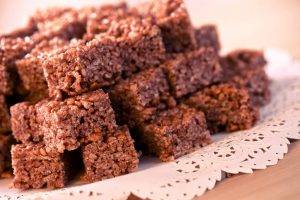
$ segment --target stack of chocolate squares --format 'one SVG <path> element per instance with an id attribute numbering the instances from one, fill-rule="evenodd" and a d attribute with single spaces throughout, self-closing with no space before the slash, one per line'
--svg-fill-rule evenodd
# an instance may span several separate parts
<path id="1" fill-rule="evenodd" d="M 137 168 L 138 160 L 137 154 L 134 148 L 133 140 L 131 139 L 128 128 L 125 126 L 120 127 L 116 124 L 114 112 L 111 107 L 108 95 L 101 90 L 97 90 L 62 100 L 53 100 L 45 99 L 33 105 L 27 102 L 20 103 L 11 107 L 12 119 L 12 128 L 14 137 L 23 144 L 12 146 L 12 163 L 14 171 L 14 187 L 25 189 L 30 187 L 39 188 L 45 185 L 48 187 L 63 187 L 72 171 L 71 166 L 77 166 L 81 164 L 77 157 L 82 157 L 82 161 L 84 165 L 84 175 L 87 181 L 94 181 L 112 177 L 133 171 Z M 74 163 L 77 159 L 78 163 Z"/>
<path id="2" fill-rule="evenodd" d="M 18 144 L 13 145 L 11 153 L 15 187 L 23 189 L 47 187 L 51 188 L 64 187 L 75 174 L 83 171 L 85 180 L 92 182 L 125 174 L 137 169 L 139 160 L 136 148 L 144 153 L 156 156 L 163 161 L 170 161 L 211 143 L 211 134 L 222 131 L 233 131 L 251 128 L 259 117 L 259 107 L 266 104 L 270 100 L 269 81 L 264 69 L 266 62 L 261 52 L 250 50 L 237 50 L 225 56 L 220 55 L 220 45 L 216 27 L 210 24 L 194 29 L 184 4 L 183 0 L 156 0 L 129 8 L 125 3 L 95 7 L 87 7 L 77 10 L 70 8 L 57 8 L 37 12 L 30 20 L 26 27 L 1 37 L 0 66 L 0 103 L 5 104 L 4 100 L 9 99 L 11 121 L 6 106 L 0 111 L 0 132 L 10 132 L 10 121 L 13 135 Z M 0 161 L 9 159 L 9 140 L 5 138 L 0 140 Z"/>

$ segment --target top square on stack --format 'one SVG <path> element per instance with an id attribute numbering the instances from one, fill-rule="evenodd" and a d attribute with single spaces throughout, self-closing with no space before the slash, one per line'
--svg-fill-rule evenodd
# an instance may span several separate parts
<path id="1" fill-rule="evenodd" d="M 139 11 L 145 14 L 149 14 L 153 16 L 162 32 L 162 35 L 165 46 L 168 53 L 175 53 L 191 51 L 196 49 L 197 45 L 195 36 L 195 32 L 192 24 L 187 10 L 183 1 L 184 0 L 157 0 L 150 3 L 143 4 L 138 7 Z"/>

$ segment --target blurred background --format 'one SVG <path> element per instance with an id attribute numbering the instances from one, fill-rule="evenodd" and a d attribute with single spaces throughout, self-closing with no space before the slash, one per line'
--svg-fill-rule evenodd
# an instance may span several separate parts
<path id="1" fill-rule="evenodd" d="M 220 35 L 224 52 L 237 48 L 247 48 L 264 49 L 269 47 L 276 48 L 280 48 L 288 51 L 294 56 L 300 58 L 300 0 L 185 0 L 191 15 L 192 20 L 195 26 L 197 26 L 208 23 L 213 23 L 218 25 Z M 51 6 L 58 6 L 63 5 L 79 7 L 85 5 L 109 3 L 118 2 L 118 0 L 0 0 L 0 33 L 4 33 L 24 24 L 29 16 L 37 9 L 42 9 Z M 136 0 L 128 0 L 132 4 L 142 1 Z"/>

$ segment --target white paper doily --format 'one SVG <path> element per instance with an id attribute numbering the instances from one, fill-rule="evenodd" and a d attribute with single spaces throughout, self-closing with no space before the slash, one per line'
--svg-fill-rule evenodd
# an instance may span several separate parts
<path id="1" fill-rule="evenodd" d="M 123 176 L 91 184 L 75 186 L 70 186 L 67 188 L 51 191 L 39 190 L 34 190 L 23 193 L 9 187 L 11 180 L 0 180 L 0 199 L 87 199 L 122 200 L 127 198 L 131 192 L 142 198 L 174 200 L 178 199 L 183 200 L 202 195 L 207 189 L 211 189 L 215 186 L 216 182 L 221 180 L 225 172 L 236 174 L 237 173 L 252 173 L 254 169 L 264 169 L 268 166 L 277 164 L 278 160 L 283 158 L 284 155 L 288 150 L 289 139 L 300 139 L 300 61 L 293 60 L 288 54 L 277 50 L 267 50 L 266 54 L 269 64 L 267 69 L 268 73 L 272 80 L 271 90 L 272 92 L 272 100 L 270 104 L 262 109 L 261 113 L 262 119 L 254 128 L 246 131 L 242 131 L 230 134 L 218 134 L 214 136 L 216 142 L 191 154 L 183 157 L 173 162 L 165 163 L 161 163 L 153 158 L 144 158 L 141 162 L 138 172 Z"/>

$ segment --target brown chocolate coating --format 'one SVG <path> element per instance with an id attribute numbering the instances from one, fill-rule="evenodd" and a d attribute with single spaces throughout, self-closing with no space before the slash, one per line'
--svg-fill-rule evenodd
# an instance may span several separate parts
<path id="1" fill-rule="evenodd" d="M 180 98 L 212 84 L 220 80 L 221 72 L 221 68 L 218 61 L 218 56 L 215 51 L 211 48 L 200 48 L 198 50 L 183 54 L 178 54 L 176 55 L 168 61 L 162 64 L 162 66 L 165 71 L 173 94 L 176 98 Z"/>
<path id="2" fill-rule="evenodd" d="M 12 153 L 12 165 L 14 174 L 14 178 L 13 183 L 14 187 L 23 190 L 31 188 L 43 188 L 45 185 L 49 188 L 61 188 L 65 186 L 67 181 L 67 174 L 66 169 L 67 163 L 62 154 L 56 151 L 48 149 L 42 144 L 19 144 L 13 146 L 11 151 Z"/>
<path id="3" fill-rule="evenodd" d="M 64 46 L 68 44 L 68 41 L 59 38 L 55 38 L 49 41 L 43 41 L 39 44 L 28 54 L 22 59 L 18 60 L 16 63 L 16 67 L 20 78 L 25 89 L 33 96 L 38 96 L 41 98 L 48 96 L 48 88 L 46 80 L 44 75 L 42 66 L 45 59 L 52 52 L 50 51 L 55 51 L 59 48 Z"/>
<path id="4" fill-rule="evenodd" d="M 136 170 L 139 162 L 137 153 L 134 147 L 134 143 L 130 136 L 129 132 L 127 127 L 120 127 L 114 134 L 103 138 L 101 141 L 88 144 L 82 148 L 82 158 L 83 156 L 85 178 L 87 181 L 92 182 L 114 177 L 132 172 Z"/>
<path id="5" fill-rule="evenodd" d="M 270 102 L 270 91 L 269 89 L 270 81 L 265 71 L 265 66 L 267 62 L 264 57 L 263 52 L 251 50 L 237 50 L 230 53 L 226 56 L 220 59 L 220 61 L 223 71 L 223 82 L 231 84 L 239 88 L 245 88 L 248 90 L 252 104 L 256 106 L 261 106 L 265 105 Z"/>
<path id="6" fill-rule="evenodd" d="M 190 51 L 195 50 L 197 46 L 195 36 L 194 29 L 191 22 L 189 15 L 185 6 L 183 0 L 157 0 L 152 2 L 154 3 L 149 7 L 150 12 L 156 19 L 157 23 L 160 28 L 162 32 L 163 39 L 166 49 L 168 53 L 177 53 Z"/>
<path id="7" fill-rule="evenodd" d="M 137 142 L 142 144 L 144 151 L 151 154 L 156 155 L 160 160 L 165 162 L 173 160 L 179 157 L 189 153 L 200 147 L 207 145 L 211 143 L 211 139 L 209 131 L 207 129 L 205 117 L 203 113 L 194 109 L 183 106 L 179 106 L 177 107 L 160 113 L 160 115 L 153 121 L 143 125 L 140 127 L 140 131 L 137 137 Z"/>
<path id="8" fill-rule="evenodd" d="M 222 131 L 227 131 L 229 132 L 247 129 L 251 128 L 255 123 L 258 119 L 259 116 L 257 108 L 252 106 L 250 100 L 247 90 L 243 89 L 238 89 L 228 84 L 223 84 L 219 85 L 215 85 L 204 89 L 191 96 L 185 103 L 190 106 L 199 110 L 205 113 L 205 114 L 209 129 L 214 133 Z"/>
<path id="9" fill-rule="evenodd" d="M 205 25 L 195 29 L 195 35 L 197 43 L 198 48 L 205 47 L 211 47 L 217 52 L 219 52 L 221 48 L 219 37 L 217 29 L 218 28 L 214 25 Z"/>
<path id="10" fill-rule="evenodd" d="M 159 111 L 167 109 L 176 105 L 176 103 L 174 99 L 169 92 L 170 90 L 166 77 L 161 68 L 154 68 L 139 73 L 133 76 L 129 79 L 122 81 L 114 87 L 110 94 L 113 103 L 116 110 L 119 110 L 119 116 L 121 123 L 127 123 L 131 128 L 139 124 L 150 120 L 154 118 Z"/>
<path id="11" fill-rule="evenodd" d="M 102 38 L 95 39 L 87 43 L 86 44 L 80 41 L 78 45 L 72 45 L 64 51 L 60 51 L 49 56 L 44 62 L 43 69 L 49 89 L 49 96 L 58 99 L 68 96 L 73 96 L 98 89 L 104 86 L 109 86 L 121 77 L 121 65 L 120 52 L 116 47 L 116 43 L 108 38 L 100 37 Z"/>
<path id="12" fill-rule="evenodd" d="M 12 127 L 13 133 L 16 139 L 25 143 L 36 142 L 40 142 L 44 141 L 47 147 L 56 149 L 62 153 L 65 149 L 69 150 L 73 150 L 79 147 L 81 143 L 85 143 L 99 140 L 105 135 L 115 131 L 117 125 L 116 125 L 114 112 L 111 107 L 109 99 L 107 94 L 100 90 L 88 93 L 61 101 L 53 100 L 44 100 L 34 105 L 30 105 L 27 102 L 14 105 L 11 109 L 12 119 Z"/>

